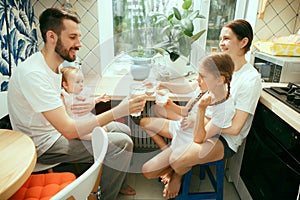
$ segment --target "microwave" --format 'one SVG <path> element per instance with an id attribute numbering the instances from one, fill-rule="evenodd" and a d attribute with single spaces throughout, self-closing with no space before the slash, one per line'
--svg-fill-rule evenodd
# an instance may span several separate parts
<path id="1" fill-rule="evenodd" d="M 279 56 L 275 56 L 259 52 L 255 52 L 254 55 L 254 66 L 258 71 L 261 75 L 262 80 L 266 82 L 280 82 L 284 83 L 287 82 L 300 83 L 300 57 Z"/>

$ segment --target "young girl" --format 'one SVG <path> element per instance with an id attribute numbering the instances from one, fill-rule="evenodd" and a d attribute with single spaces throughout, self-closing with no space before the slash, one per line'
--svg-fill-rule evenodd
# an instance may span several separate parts
<path id="1" fill-rule="evenodd" d="M 142 171 L 147 178 L 163 177 L 163 182 L 166 184 L 163 196 L 169 198 L 174 198 L 166 193 L 169 189 L 171 183 L 177 183 L 171 186 L 174 191 L 175 197 L 179 191 L 181 176 L 175 173 L 170 166 L 169 158 L 172 152 L 179 146 L 193 142 L 201 143 L 205 141 L 211 142 L 210 138 L 214 137 L 221 132 L 222 128 L 226 128 L 231 126 L 231 121 L 234 115 L 235 111 L 233 100 L 230 96 L 230 83 L 234 68 L 233 62 L 230 56 L 224 53 L 220 53 L 207 56 L 200 61 L 198 69 L 198 80 L 197 97 L 188 103 L 186 110 L 188 116 L 180 120 L 159 119 L 161 123 L 163 120 L 163 130 L 156 133 L 164 136 L 168 135 L 172 140 L 171 146 L 144 164 Z M 197 115 L 196 131 L 192 128 L 182 128 L 182 123 L 186 123 L 184 121 L 194 122 Z M 152 123 L 143 127 L 152 132 L 151 128 L 156 129 L 157 125 L 158 124 Z M 210 151 L 206 151 L 200 156 L 204 156 Z M 157 122 L 154 117 L 151 122 Z M 146 121 L 152 120 L 148 118 L 144 120 Z M 142 118 L 141 123 L 145 125 Z"/>

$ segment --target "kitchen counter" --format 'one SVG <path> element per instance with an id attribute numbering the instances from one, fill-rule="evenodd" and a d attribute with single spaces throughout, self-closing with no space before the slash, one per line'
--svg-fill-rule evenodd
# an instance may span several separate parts
<path id="1" fill-rule="evenodd" d="M 128 91 L 129 85 L 133 82 L 132 78 L 129 74 L 125 75 L 117 75 L 109 74 L 105 73 L 102 77 L 98 75 L 85 75 L 86 79 L 86 86 L 94 88 L 95 95 L 100 95 L 105 93 L 111 96 L 112 100 L 121 100 L 128 95 Z M 266 92 L 262 90 L 260 98 L 260 102 L 267 107 L 291 126 L 299 132 L 300 132 L 300 114 L 288 106 L 278 100 Z M 188 101 L 192 94 L 172 94 L 171 98 L 178 101 Z M 264 89 L 272 86 L 278 86 L 278 87 L 287 85 L 287 83 L 275 83 L 265 82 L 262 84 Z M 155 97 L 151 96 L 147 100 L 153 101 Z"/>
<path id="2" fill-rule="evenodd" d="M 131 75 L 129 74 L 121 75 L 117 75 L 105 74 L 105 75 L 101 77 L 93 75 L 85 75 L 85 85 L 90 88 L 94 89 L 94 94 L 97 95 L 101 95 L 105 93 L 110 96 L 112 100 L 114 100 L 118 101 L 123 99 L 128 96 L 129 92 L 130 85 L 135 82 L 142 82 L 140 81 L 135 81 L 133 80 Z M 175 101 L 187 101 L 192 97 L 192 93 L 188 93 L 180 94 L 170 93 L 170 98 L 171 98 Z M 156 96 L 152 95 L 147 97 L 148 102 L 149 101 L 155 101 L 155 97 Z M 179 83 L 179 79 L 173 82 L 178 83 Z M 189 90 L 192 91 L 192 89 Z"/>
<path id="3" fill-rule="evenodd" d="M 266 92 L 264 91 L 262 91 L 260 98 L 260 102 L 270 109 L 272 111 L 278 116 L 295 129 L 299 132 L 300 132 L 300 113 L 297 112 L 277 99 Z M 287 83 L 263 83 L 263 87 L 266 88 L 273 86 L 279 86 L 277 87 L 287 86 Z"/>

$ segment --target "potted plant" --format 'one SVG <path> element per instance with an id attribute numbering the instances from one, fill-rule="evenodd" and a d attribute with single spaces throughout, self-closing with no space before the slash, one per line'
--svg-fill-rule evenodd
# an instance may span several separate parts
<path id="1" fill-rule="evenodd" d="M 152 60 L 153 58 L 158 52 L 156 49 L 152 48 L 147 48 L 139 47 L 136 49 L 132 50 L 128 52 L 129 57 L 130 56 L 133 63 L 131 64 L 130 71 L 132 76 L 134 80 L 145 80 L 149 75 L 151 67 Z"/>
<path id="2" fill-rule="evenodd" d="M 199 39 L 206 30 L 204 29 L 194 34 L 194 21 L 197 19 L 204 19 L 205 17 L 199 13 L 199 10 L 192 11 L 192 4 L 193 4 L 192 0 L 184 0 L 181 12 L 177 7 L 173 7 L 171 14 L 167 15 L 163 13 L 154 13 L 151 17 L 151 22 L 152 26 L 157 27 L 162 27 L 162 31 L 165 36 L 165 41 L 159 44 L 160 47 L 170 52 L 177 53 L 186 57 L 190 57 L 189 56 L 191 52 L 191 47 L 192 43 Z"/>

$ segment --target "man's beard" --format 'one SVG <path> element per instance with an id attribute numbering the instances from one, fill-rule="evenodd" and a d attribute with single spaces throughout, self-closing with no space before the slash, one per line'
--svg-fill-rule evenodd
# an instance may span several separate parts
<path id="1" fill-rule="evenodd" d="M 63 47 L 65 46 L 63 46 L 61 41 L 59 37 L 57 43 L 55 47 L 55 52 L 65 60 L 69 62 L 74 62 L 76 58 L 76 56 L 72 57 L 69 55 L 69 51 L 68 50 Z M 79 50 L 79 48 L 77 47 L 73 47 L 75 48 L 70 48 L 70 50 Z"/>

